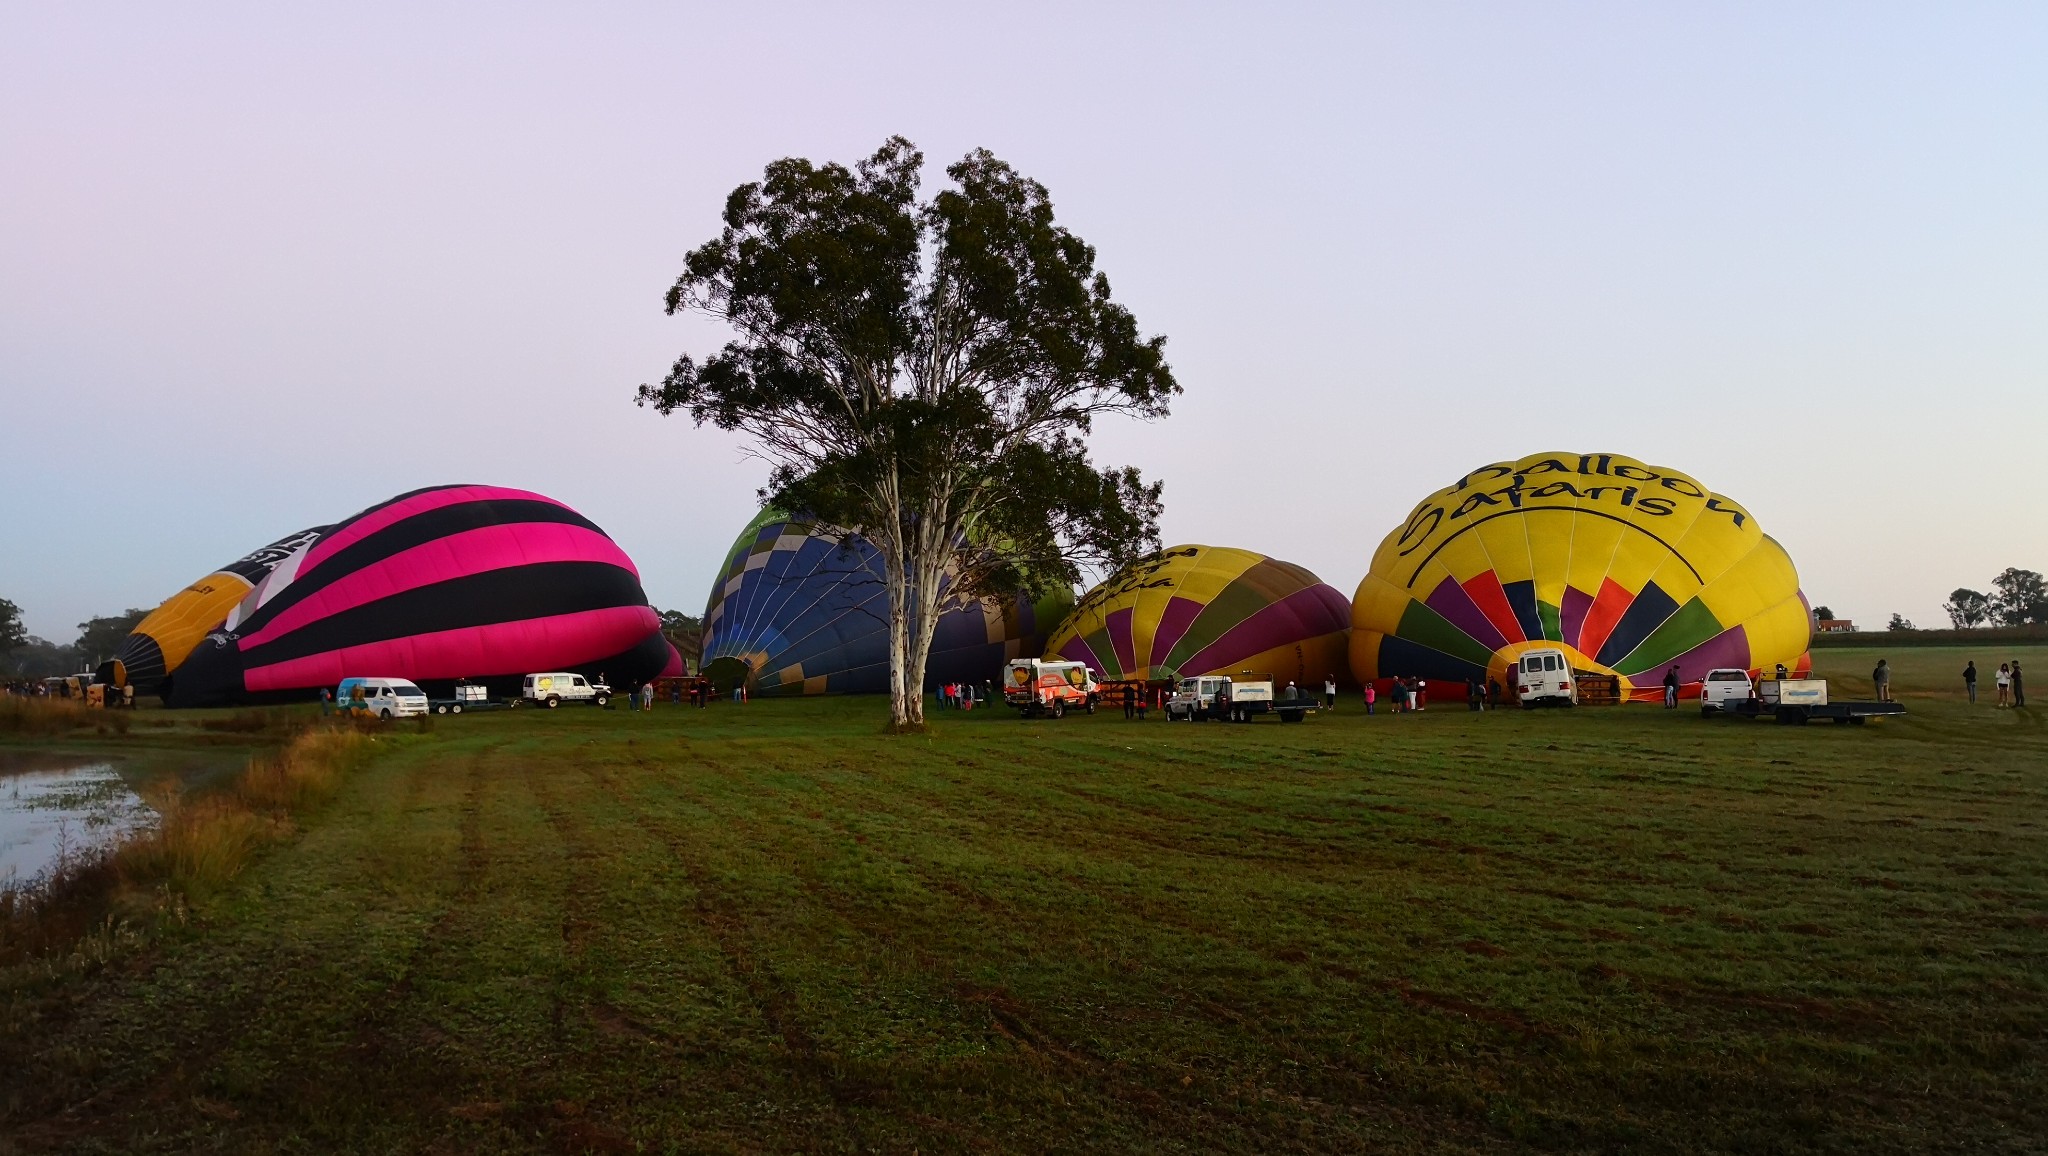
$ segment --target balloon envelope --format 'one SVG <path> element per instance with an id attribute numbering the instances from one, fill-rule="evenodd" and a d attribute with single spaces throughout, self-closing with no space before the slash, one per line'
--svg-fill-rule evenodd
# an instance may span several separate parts
<path id="1" fill-rule="evenodd" d="M 220 626 L 238 604 L 281 563 L 310 547 L 328 527 L 317 527 L 287 536 L 238 559 L 187 586 L 145 617 L 128 636 L 113 660 L 102 665 L 96 675 L 100 681 L 135 687 L 142 694 L 158 693 L 206 634 Z"/>
<path id="2" fill-rule="evenodd" d="M 1792 560 L 1743 507 L 1680 472 L 1616 454 L 1550 454 L 1484 466 L 1424 499 L 1381 543 L 1353 601 L 1351 655 L 1356 677 L 1505 678 L 1506 667 L 1524 650 L 1546 646 L 1563 648 L 1575 669 L 1621 676 L 1621 688 L 1658 687 L 1673 663 L 1685 682 L 1696 682 L 1711 668 L 1799 667 L 1810 640 L 1811 620 Z"/>
<path id="3" fill-rule="evenodd" d="M 1247 550 L 1183 544 L 1147 556 L 1090 591 L 1050 640 L 1045 657 L 1086 663 L 1102 678 L 1143 680 L 1170 679 L 1205 674 L 1270 673 L 1281 682 L 1295 681 L 1305 686 L 1348 673 L 1345 642 L 1351 609 L 1346 599 L 1306 569 Z"/>
<path id="4" fill-rule="evenodd" d="M 234 624 L 208 635 L 171 685 L 173 706 L 208 705 L 261 698 L 300 696 L 349 676 L 380 676 L 439 683 L 464 678 L 507 685 L 527 673 L 562 670 L 604 674 L 624 689 L 679 665 L 628 557 L 597 526 L 559 502 L 529 491 L 487 486 L 441 486 L 401 495 L 331 527 L 238 606 Z"/>
<path id="5" fill-rule="evenodd" d="M 703 662 L 710 676 L 743 678 L 754 694 L 887 693 L 889 603 L 879 551 L 859 537 L 841 537 L 811 521 L 764 509 L 736 539 L 708 601 L 704 617 Z M 951 681 L 996 681 L 1008 659 L 1037 654 L 1047 628 L 1071 605 L 1071 594 L 1057 594 L 1034 601 L 1020 596 L 996 603 L 949 599 L 939 617 L 925 672 L 926 690 Z"/>

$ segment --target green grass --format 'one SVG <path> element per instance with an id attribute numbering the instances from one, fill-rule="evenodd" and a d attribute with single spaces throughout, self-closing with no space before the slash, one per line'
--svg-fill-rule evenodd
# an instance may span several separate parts
<path id="1" fill-rule="evenodd" d="M 2048 1056 L 2048 738 L 2041 715 L 1960 703 L 1961 650 L 1894 655 L 1895 688 L 1914 714 L 1875 726 L 1791 728 L 1632 708 L 1364 717 L 1355 704 L 1302 726 L 1128 724 L 1113 716 L 1023 723 L 999 711 L 940 716 L 930 738 L 884 738 L 873 699 L 448 718 L 357 772 L 303 834 L 196 910 L 194 924 L 86 983 L 13 997 L 0 1039 L 0 1150 L 1241 1151 L 1475 1150 L 1528 1145 L 1577 1150 L 2034 1150 L 2048 1144 L 2043 1062 Z M 1844 692 L 1864 693 L 1876 651 L 1817 655 Z M 2048 647 L 2017 654 L 2048 672 Z"/>

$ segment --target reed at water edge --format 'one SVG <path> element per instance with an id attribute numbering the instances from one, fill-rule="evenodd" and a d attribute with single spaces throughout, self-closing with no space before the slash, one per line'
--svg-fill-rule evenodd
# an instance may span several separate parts
<path id="1" fill-rule="evenodd" d="M 73 950 L 81 941 L 134 935 L 134 925 L 182 919 L 188 904 L 212 893 L 236 878 L 263 848 L 287 838 L 296 830 L 295 818 L 331 798 L 348 770 L 368 754 L 375 738 L 358 727 L 315 726 L 297 731 L 274 752 L 254 756 L 229 787 L 189 798 L 174 784 L 144 793 L 160 819 L 117 845 L 69 856 L 50 872 L 14 888 L 0 889 L 0 988 L 8 987 L 7 972 L 44 960 L 19 979 L 32 979 L 67 957 L 95 962 L 106 953 Z"/>

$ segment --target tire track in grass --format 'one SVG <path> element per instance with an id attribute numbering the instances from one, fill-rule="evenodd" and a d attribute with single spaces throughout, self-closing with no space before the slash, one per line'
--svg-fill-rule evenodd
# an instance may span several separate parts
<path id="1" fill-rule="evenodd" d="M 915 953 L 919 967 L 942 980 L 940 989 L 964 1008 L 978 1008 L 987 1018 L 988 1030 L 1010 1041 L 1034 1068 L 1057 1080 L 1078 1079 L 1115 1104 L 1140 1107 L 1151 1127 L 1163 1129 L 1191 1144 L 1241 1127 L 1244 1121 L 1218 1114 L 1184 1097 L 1171 1101 L 1155 1087 L 1128 1079 L 1121 1067 L 1040 1027 L 1040 1016 L 1004 987 L 965 981 L 940 959 L 920 950 Z M 888 1090 L 850 1077 L 835 1068 L 836 1062 L 806 1033 L 788 1047 L 802 1073 L 824 1084 L 837 1102 L 869 1106 L 885 1099 L 897 1108 L 897 1116 L 914 1122 L 931 1119 L 930 1114 L 898 1105 Z M 901 943 L 899 930 L 863 916 L 801 865 L 819 859 L 822 849 L 790 855 L 787 869 L 807 895 L 818 900 L 834 919 L 869 941 L 894 947 Z M 773 976 L 748 964 L 737 913 L 714 899 L 707 917 L 731 942 L 736 969 L 759 979 Z M 770 1023 L 783 1030 L 800 1025 L 784 990 L 761 991 L 756 986 L 757 997 L 765 1006 Z M 1003 1145 L 968 1125 L 955 1123 L 949 1130 L 965 1134 L 971 1146 Z M 678 857 L 698 880 L 709 874 L 679 850 Z M 786 790 L 763 795 L 784 808 L 795 800 Z M 765 833 L 749 829 L 746 836 L 753 846 L 767 843 Z M 752 827 L 736 815 L 725 816 L 728 829 Z M 608 789 L 623 795 L 623 787 L 614 776 L 602 775 Z M 775 761 L 775 752 L 760 751 L 763 761 Z M 711 895 L 710 888 L 700 887 L 699 895 Z"/>
<path id="2" fill-rule="evenodd" d="M 718 949 L 729 979 L 745 992 L 760 1021 L 780 1040 L 786 1068 L 798 1078 L 797 1089 L 808 1083 L 822 1089 L 839 1125 L 859 1137 L 859 1122 L 845 1111 L 846 1106 L 873 1102 L 876 1090 L 844 1079 L 822 1058 L 816 1041 L 798 1015 L 794 997 L 773 970 L 758 963 L 750 949 L 744 919 L 736 905 L 721 892 L 711 872 L 686 836 L 648 814 L 645 807 L 637 803 L 611 766 L 587 761 L 580 769 L 630 815 L 634 827 L 666 848 L 672 860 L 682 869 L 693 894 L 693 913 Z M 718 766 L 707 760 L 697 759 L 702 765 Z"/>
<path id="3" fill-rule="evenodd" d="M 1098 1084 L 1117 1101 L 1143 1110 L 1149 1116 L 1190 1114 L 1189 1139 L 1210 1138 L 1243 1125 L 1242 1118 L 1217 1113 L 1176 1093 L 1193 1083 L 1192 1069 L 1161 1069 L 1157 1083 L 1133 1082 L 1119 1065 L 1043 1027 L 1045 1017 L 1007 986 L 969 980 L 927 951 L 918 950 L 919 963 L 937 974 L 951 974 L 947 984 L 955 998 L 986 1013 L 991 1029 L 1038 1062 L 1052 1062 Z M 1259 1016 L 1170 979 L 1149 980 L 1176 1007 L 1192 1009 L 1226 1031 L 1251 1040 L 1269 1057 L 1322 1073 L 1353 1096 L 1345 1106 L 1351 1113 L 1369 1112 L 1383 1126 L 1419 1128 L 1422 1122 L 1388 1103 L 1388 1090 L 1377 1072 L 1301 1046 L 1264 1026 Z M 806 811 L 797 797 L 785 794 L 781 800 L 796 820 L 820 824 L 849 844 L 896 864 L 927 893 L 942 894 L 1006 927 L 1030 927 L 1042 914 L 1029 912 L 934 873 L 909 855 L 881 850 L 846 824 L 819 811 Z M 1089 893 L 1134 921 L 1273 959 L 1273 952 L 1248 947 L 1207 927 L 1163 918 L 1148 906 L 1134 906 L 1065 878 L 1063 883 Z M 803 871 L 806 889 L 868 937 L 892 943 L 903 939 L 900 928 L 863 918 L 825 881 Z M 872 809 L 848 804 L 827 783 L 816 784 L 847 813 Z M 1506 1019 L 1525 1027 L 1519 1019 L 1469 1004 L 1477 1018 Z M 1093 943 L 1073 929 L 1062 934 L 1085 952 Z M 1458 1002 L 1441 996 L 1435 1006 L 1448 1007 Z M 1297 1096 L 1291 1098 L 1299 1108 L 1313 1101 Z M 928 930 L 945 920 L 926 918 Z M 1050 946 L 1042 937 L 1030 945 L 1040 948 Z"/>

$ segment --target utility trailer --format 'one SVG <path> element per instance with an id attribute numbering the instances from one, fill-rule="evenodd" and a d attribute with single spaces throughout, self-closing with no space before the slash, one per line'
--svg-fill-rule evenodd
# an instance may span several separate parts
<path id="1" fill-rule="evenodd" d="M 1756 680 L 1749 697 L 1724 699 L 1712 712 L 1747 718 L 1770 717 L 1784 725 L 1802 725 L 1815 720 L 1830 720 L 1839 725 L 1864 725 L 1869 719 L 1905 715 L 1906 707 L 1896 702 L 1850 701 L 1829 701 L 1826 679 L 1785 679 Z M 1704 704 L 1702 714 L 1710 713 Z"/>
<path id="2" fill-rule="evenodd" d="M 493 701 L 489 696 L 487 686 L 460 681 L 453 688 L 453 697 L 444 699 L 438 698 L 430 699 L 429 705 L 433 713 L 444 714 L 503 709 L 508 709 L 512 703 Z"/>

